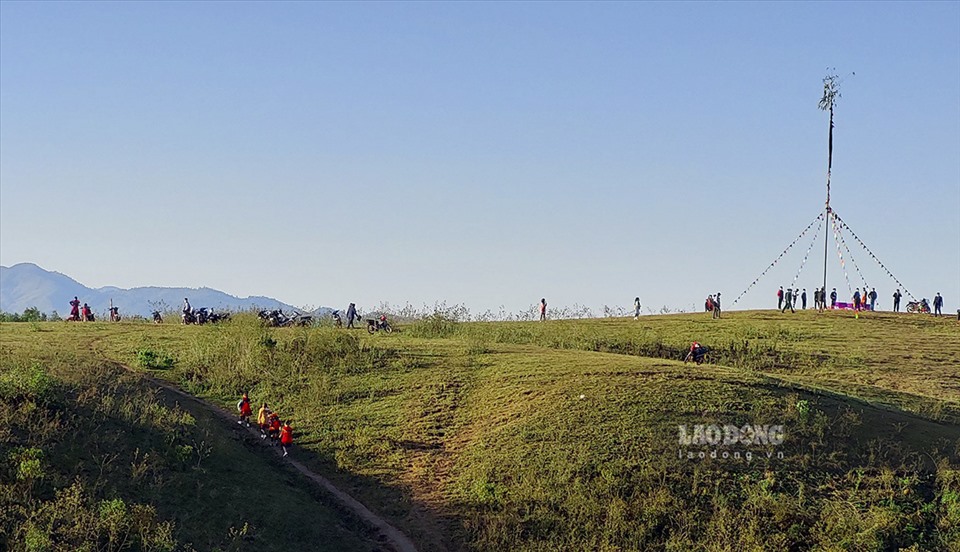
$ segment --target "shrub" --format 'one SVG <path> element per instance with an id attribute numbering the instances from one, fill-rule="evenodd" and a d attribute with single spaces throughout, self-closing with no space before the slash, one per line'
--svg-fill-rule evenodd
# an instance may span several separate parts
<path id="1" fill-rule="evenodd" d="M 35 363 L 28 367 L 20 365 L 7 372 L 0 374 L 0 397 L 15 402 L 30 399 L 39 402 L 49 401 L 53 397 L 57 387 L 57 382 L 40 363 Z"/>
<path id="2" fill-rule="evenodd" d="M 137 360 L 139 365 L 144 368 L 151 369 L 169 369 L 173 367 L 175 362 L 171 356 L 164 352 L 158 352 L 148 349 L 142 349 L 137 352 Z"/>

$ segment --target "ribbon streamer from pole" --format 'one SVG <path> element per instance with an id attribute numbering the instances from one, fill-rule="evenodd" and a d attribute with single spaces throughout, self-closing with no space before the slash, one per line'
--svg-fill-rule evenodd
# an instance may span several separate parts
<path id="1" fill-rule="evenodd" d="M 849 297 L 853 295 L 853 290 L 851 285 L 843 256 L 841 250 L 841 239 L 839 235 L 839 227 L 836 219 L 831 213 L 831 222 L 834 232 L 834 239 L 840 263 L 848 289 Z"/>
<path id="2" fill-rule="evenodd" d="M 851 263 L 855 268 L 863 283 L 865 289 L 870 287 L 868 284 L 866 279 L 852 255 L 852 252 L 846 243 L 842 233 L 844 227 L 840 221 L 836 214 L 834 214 L 838 221 L 839 230 L 838 235 L 840 242 L 847 253 Z"/>
<path id="3" fill-rule="evenodd" d="M 917 300 L 907 289 L 891 272 L 872 252 L 865 244 L 841 218 L 838 215 L 834 214 L 840 225 L 850 232 L 851 235 L 862 248 L 871 256 L 890 278 L 894 280 L 912 300 L 916 301 Z"/>
<path id="4" fill-rule="evenodd" d="M 824 221 L 820 220 L 809 247 L 807 248 L 800 266 L 790 285 L 793 289 L 807 261 L 810 252 L 816 243 L 819 233 L 823 226 L 823 222 Z"/>
<path id="5" fill-rule="evenodd" d="M 800 234 L 791 244 L 787 246 L 775 260 L 741 293 L 738 296 L 731 305 L 735 305 L 753 286 L 757 284 L 760 279 L 772 268 L 776 265 L 779 261 L 809 230 L 812 226 L 823 218 L 824 214 L 820 213 Z"/>

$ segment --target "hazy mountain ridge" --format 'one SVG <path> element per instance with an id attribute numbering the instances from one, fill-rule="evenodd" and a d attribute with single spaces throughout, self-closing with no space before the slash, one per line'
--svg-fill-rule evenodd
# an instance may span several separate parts
<path id="1" fill-rule="evenodd" d="M 11 313 L 19 313 L 30 307 L 37 307 L 41 312 L 50 313 L 56 310 L 62 317 L 70 311 L 69 301 L 75 296 L 82 302 L 88 303 L 96 314 L 105 313 L 112 299 L 114 305 L 119 307 L 121 315 L 136 315 L 148 316 L 154 309 L 179 308 L 185 297 L 189 299 L 192 306 L 218 309 L 243 310 L 254 308 L 297 310 L 292 306 L 266 296 L 237 297 L 208 287 L 199 288 L 146 286 L 127 289 L 111 286 L 90 288 L 59 272 L 48 271 L 32 263 L 20 263 L 10 267 L 0 266 L 0 310 Z M 330 311 L 322 308 L 317 311 Z"/>

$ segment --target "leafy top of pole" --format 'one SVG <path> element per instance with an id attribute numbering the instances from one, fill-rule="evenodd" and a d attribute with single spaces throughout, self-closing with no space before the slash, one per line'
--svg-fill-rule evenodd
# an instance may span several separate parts
<path id="1" fill-rule="evenodd" d="M 818 104 L 820 109 L 825 111 L 832 110 L 834 104 L 841 96 L 839 88 L 841 81 L 839 76 L 833 70 L 824 77 L 823 82 L 824 88 L 822 97 Z"/>

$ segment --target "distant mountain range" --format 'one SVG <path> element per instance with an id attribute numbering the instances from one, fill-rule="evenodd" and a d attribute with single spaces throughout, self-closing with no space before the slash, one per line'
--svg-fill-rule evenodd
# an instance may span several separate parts
<path id="1" fill-rule="evenodd" d="M 121 315 L 134 315 L 149 316 L 154 309 L 179 309 L 185 296 L 195 308 L 204 307 L 237 311 L 253 308 L 295 310 L 292 306 L 269 297 L 257 296 L 241 298 L 210 288 L 142 287 L 123 289 L 115 287 L 89 288 L 61 273 L 48 271 L 32 263 L 22 263 L 9 267 L 0 266 L 0 311 L 11 313 L 22 313 L 25 309 L 34 307 L 47 314 L 57 311 L 61 317 L 66 317 L 70 310 L 69 301 L 76 296 L 82 302 L 89 304 L 96 315 L 106 313 L 112 299 L 114 305 L 118 307 Z M 331 309 L 321 308 L 316 311 L 329 313 Z"/>

